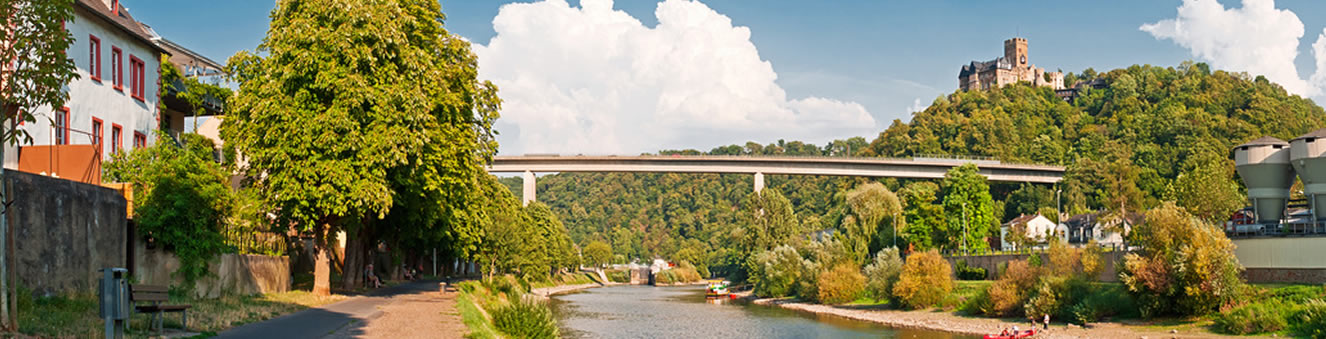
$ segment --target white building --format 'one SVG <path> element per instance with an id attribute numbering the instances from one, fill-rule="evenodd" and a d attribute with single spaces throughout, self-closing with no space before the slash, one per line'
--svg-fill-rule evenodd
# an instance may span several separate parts
<path id="1" fill-rule="evenodd" d="M 1032 215 L 1022 215 L 1000 226 L 1000 238 L 1002 249 L 1009 250 L 1017 250 L 1016 245 L 1009 242 L 1010 232 L 1014 225 L 1025 224 L 1025 235 L 1035 243 L 1039 244 L 1043 244 L 1052 236 L 1056 235 L 1056 224 L 1047 218 L 1039 214 Z"/>
<path id="2" fill-rule="evenodd" d="M 73 60 L 78 77 L 65 87 L 69 97 L 64 107 L 41 107 L 34 111 L 35 121 L 19 125 L 31 138 L 31 144 L 7 145 L 4 167 L 61 176 L 74 180 L 97 183 L 100 177 L 100 162 L 108 159 L 117 151 L 128 151 L 155 143 L 157 130 L 164 128 L 174 131 L 182 128 L 183 117 L 180 112 L 160 110 L 160 61 L 162 56 L 173 54 L 160 43 L 162 39 L 146 25 L 134 20 L 120 0 L 76 0 L 74 4 L 74 19 L 64 24 L 74 39 L 66 52 Z"/>
<path id="3" fill-rule="evenodd" d="M 1102 211 L 1077 215 L 1069 218 L 1057 226 L 1058 231 L 1066 236 L 1066 240 L 1071 244 L 1078 245 L 1086 244 L 1094 240 L 1098 244 L 1105 246 L 1124 244 L 1124 234 L 1111 230 L 1121 230 L 1125 233 L 1130 232 L 1132 227 L 1144 222 L 1144 216 L 1137 213 L 1129 213 L 1126 218 L 1112 222 L 1101 222 Z M 1119 227 L 1113 227 L 1117 222 L 1123 222 Z"/>

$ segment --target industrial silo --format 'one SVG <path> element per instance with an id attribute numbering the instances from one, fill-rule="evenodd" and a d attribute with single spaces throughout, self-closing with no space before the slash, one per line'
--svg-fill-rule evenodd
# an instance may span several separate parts
<path id="1" fill-rule="evenodd" d="M 1304 192 L 1312 205 L 1312 212 L 1315 220 L 1326 218 L 1326 127 L 1309 133 L 1291 140 L 1291 146 L 1290 159 L 1294 169 L 1299 175 L 1304 185 Z"/>
<path id="2" fill-rule="evenodd" d="M 1293 184 L 1295 176 L 1290 161 L 1290 144 L 1282 140 L 1270 136 L 1260 138 L 1238 146 L 1234 150 L 1236 169 L 1248 189 L 1248 197 L 1253 206 L 1258 224 L 1277 224 L 1284 215 L 1289 195 L 1289 189 Z"/>

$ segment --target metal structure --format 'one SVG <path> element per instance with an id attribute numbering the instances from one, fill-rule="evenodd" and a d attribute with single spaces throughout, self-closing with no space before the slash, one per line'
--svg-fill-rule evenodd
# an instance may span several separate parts
<path id="1" fill-rule="evenodd" d="M 127 321 L 131 315 L 127 277 L 127 270 L 123 268 L 107 268 L 99 270 L 103 273 L 99 288 L 100 317 L 104 319 L 105 331 L 105 338 L 124 338 Z"/>
<path id="2" fill-rule="evenodd" d="M 1326 129 L 1320 129 L 1290 140 L 1289 160 L 1304 184 L 1304 193 L 1307 197 L 1311 211 L 1312 221 L 1317 222 L 1326 218 Z"/>
<path id="3" fill-rule="evenodd" d="M 1286 204 L 1290 196 L 1289 191 L 1294 182 L 1294 172 L 1290 163 L 1290 144 L 1282 140 L 1271 137 L 1263 137 L 1234 147 L 1236 169 L 1248 188 L 1248 197 L 1253 206 L 1257 222 L 1265 224 L 1270 223 L 1278 223 L 1285 215 Z"/>

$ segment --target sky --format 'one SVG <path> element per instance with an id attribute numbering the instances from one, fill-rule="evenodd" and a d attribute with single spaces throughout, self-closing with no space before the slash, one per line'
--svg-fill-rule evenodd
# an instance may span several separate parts
<path id="1" fill-rule="evenodd" d="M 861 136 L 870 140 L 896 120 L 906 121 L 933 100 L 956 90 L 959 67 L 972 61 L 986 61 L 1002 55 L 1002 41 L 1015 36 L 1029 39 L 1029 62 L 1050 71 L 1080 72 L 1087 68 L 1103 71 L 1139 64 L 1175 66 L 1187 60 L 1209 62 L 1214 68 L 1266 76 L 1294 93 L 1326 103 L 1326 0 L 1126 0 L 1103 2 L 985 1 L 828 1 L 639 0 L 443 1 L 447 29 L 472 42 L 479 59 L 480 79 L 494 81 L 505 104 L 497 128 L 501 154 L 636 154 L 667 149 L 710 149 L 720 145 L 799 140 L 822 145 L 830 140 Z M 221 62 L 240 50 L 254 50 L 265 34 L 274 0 L 209 1 L 122 0 L 134 15 L 165 37 Z"/>

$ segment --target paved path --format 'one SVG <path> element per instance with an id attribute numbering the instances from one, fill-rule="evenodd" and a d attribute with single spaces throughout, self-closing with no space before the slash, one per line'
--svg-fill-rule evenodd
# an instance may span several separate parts
<path id="1" fill-rule="evenodd" d="M 369 295 L 355 297 L 339 302 L 305 310 L 262 322 L 249 324 L 222 332 L 215 338 L 266 338 L 289 339 L 317 339 L 332 336 L 358 337 L 363 334 L 364 325 L 383 314 L 383 308 L 399 300 L 415 298 L 420 294 L 440 291 L 439 281 L 425 281 L 408 283 L 375 291 Z"/>
<path id="2" fill-rule="evenodd" d="M 370 319 L 361 327 L 348 326 L 324 339 L 365 338 L 462 338 L 468 330 L 462 321 L 457 308 L 458 293 L 453 285 L 435 285 L 425 286 L 414 293 L 397 295 L 388 303 L 379 307 L 382 312 L 381 316 Z"/>

